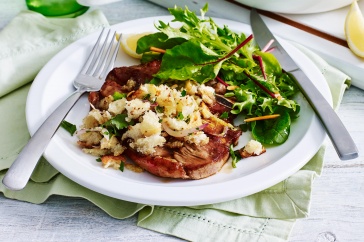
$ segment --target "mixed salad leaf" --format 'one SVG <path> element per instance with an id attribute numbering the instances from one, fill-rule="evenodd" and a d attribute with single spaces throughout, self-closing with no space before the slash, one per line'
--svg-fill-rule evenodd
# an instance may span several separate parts
<path id="1" fill-rule="evenodd" d="M 250 122 L 249 127 L 252 131 L 253 138 L 265 144 L 280 144 L 286 141 L 290 132 L 291 120 L 297 117 L 300 110 L 299 104 L 292 98 L 299 91 L 294 81 L 293 76 L 283 70 L 278 61 L 272 53 L 260 50 L 254 42 L 252 36 L 247 36 L 243 33 L 235 33 L 226 26 L 220 27 L 210 18 L 204 17 L 208 9 L 207 3 L 201 10 L 201 18 L 187 8 L 174 7 L 168 10 L 174 17 L 171 24 L 160 21 L 155 26 L 159 32 L 142 37 L 137 44 L 137 53 L 142 55 L 142 62 L 158 59 L 162 60 L 160 70 L 154 77 L 151 83 L 163 83 L 192 80 L 200 84 L 216 79 L 220 80 L 227 86 L 229 91 L 225 94 L 225 98 L 231 98 L 235 102 L 231 111 L 234 114 L 242 114 L 253 117 L 279 113 L 281 115 L 276 119 L 263 120 Z M 150 51 L 151 46 L 166 50 L 165 53 L 157 53 Z M 174 21 L 180 24 L 176 27 L 172 25 Z"/>
<path id="2" fill-rule="evenodd" d="M 74 134 L 77 130 L 77 129 L 76 125 L 73 124 L 65 120 L 63 120 L 60 125 L 63 128 L 68 132 L 69 132 L 72 137 Z"/>
<path id="3" fill-rule="evenodd" d="M 106 129 L 110 137 L 113 135 L 120 136 L 119 131 L 124 129 L 128 127 L 129 125 L 133 125 L 134 124 L 131 120 L 131 122 L 127 122 L 126 120 L 127 114 L 117 114 L 117 115 L 103 124 L 102 127 Z"/>

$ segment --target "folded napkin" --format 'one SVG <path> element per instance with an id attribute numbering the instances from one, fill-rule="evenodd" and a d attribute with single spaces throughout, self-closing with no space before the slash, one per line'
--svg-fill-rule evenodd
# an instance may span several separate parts
<path id="1" fill-rule="evenodd" d="M 38 72 L 49 60 L 53 56 L 63 48 L 81 37 L 93 32 L 108 24 L 104 15 L 99 11 L 93 11 L 77 18 L 68 18 L 64 19 L 54 18 L 46 18 L 42 15 L 31 11 L 24 10 L 8 24 L 9 25 L 0 32 L 0 64 L 1 68 L 0 77 L 0 97 L 33 80 Z M 22 71 L 18 71 L 20 67 Z"/>
<path id="2" fill-rule="evenodd" d="M 34 203 L 43 203 L 50 195 L 58 195 L 74 197 L 82 197 L 97 205 L 112 217 L 120 219 L 130 217 L 139 212 L 138 226 L 179 237 L 191 241 L 287 241 L 296 219 L 307 217 L 309 212 L 312 184 L 314 179 L 321 174 L 325 149 L 324 145 L 311 160 L 299 171 L 285 180 L 267 189 L 252 195 L 231 201 L 200 206 L 180 207 L 168 207 L 134 203 L 113 198 L 94 192 L 75 183 L 58 172 L 44 159 L 40 160 L 27 186 L 22 191 L 15 191 L 7 190 L 1 183 L 0 190 L 6 197 Z M 23 11 L 11 23 L 0 32 L 0 97 L 0 111 L 2 115 L 0 122 L 0 178 L 2 179 L 6 171 L 28 140 L 29 136 L 25 120 L 25 109 L 26 97 L 30 86 L 29 82 L 33 79 L 43 65 L 55 54 L 65 46 L 84 35 L 108 24 L 101 12 L 97 11 L 87 13 L 75 19 L 49 19 L 29 11 Z M 349 86 L 349 77 L 329 65 L 318 56 L 301 46 L 297 45 L 320 69 L 328 82 L 332 93 L 335 108 L 339 106 L 344 90 Z"/>

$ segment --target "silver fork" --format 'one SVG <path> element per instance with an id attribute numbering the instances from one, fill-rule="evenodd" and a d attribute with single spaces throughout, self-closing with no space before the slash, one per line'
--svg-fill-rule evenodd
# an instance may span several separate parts
<path id="1" fill-rule="evenodd" d="M 85 92 L 96 91 L 100 89 L 107 74 L 113 66 L 119 47 L 121 37 L 113 51 L 111 52 L 116 35 L 116 31 L 110 40 L 111 33 L 110 29 L 105 37 L 104 33 L 106 29 L 104 28 L 99 36 L 97 41 L 92 50 L 81 71 L 72 83 L 77 90 L 69 96 L 44 122 L 38 129 L 13 163 L 5 175 L 2 181 L 5 186 L 11 190 L 20 190 L 24 188 L 28 181 L 39 159 L 42 155 L 60 124 L 77 101 Z"/>

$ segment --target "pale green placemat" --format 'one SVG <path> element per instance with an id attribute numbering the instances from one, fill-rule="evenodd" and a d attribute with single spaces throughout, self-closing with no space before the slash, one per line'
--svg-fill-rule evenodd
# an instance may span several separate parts
<path id="1" fill-rule="evenodd" d="M 58 172 L 44 159 L 40 161 L 30 181 L 24 190 L 15 192 L 8 190 L 1 184 L 0 190 L 6 197 L 35 203 L 43 203 L 50 195 L 58 195 L 74 197 L 82 197 L 94 203 L 111 216 L 120 219 L 129 217 L 139 212 L 139 226 L 193 241 L 283 241 L 287 240 L 296 219 L 308 216 L 310 204 L 312 184 L 315 177 L 321 174 L 325 147 L 322 147 L 316 155 L 299 171 L 285 180 L 270 188 L 250 196 L 223 203 L 191 207 L 168 207 L 137 204 L 108 197 L 89 190 L 73 182 Z M 26 97 L 30 84 L 23 86 L 32 79 L 47 60 L 62 48 L 87 33 L 76 29 L 83 28 L 90 30 L 94 28 L 87 25 L 91 24 L 96 28 L 108 24 L 100 11 L 86 14 L 74 20 L 73 25 L 69 22 L 50 25 L 52 21 L 36 14 L 26 11 L 27 21 L 39 20 L 34 38 L 48 38 L 49 44 L 43 47 L 45 51 L 38 51 L 39 45 L 23 49 L 20 43 L 25 40 L 21 39 L 13 45 L 9 42 L 10 36 L 14 36 L 14 32 L 19 31 L 16 27 L 22 23 L 14 21 L 0 33 L 0 65 L 0 92 L 2 96 L 0 100 L 0 111 L 2 115 L 0 122 L 0 180 L 4 175 L 6 171 L 29 138 L 25 120 L 25 107 Z M 329 65 L 319 57 L 301 46 L 296 46 L 314 61 L 324 75 L 330 87 L 334 100 L 334 107 L 337 108 L 349 81 L 347 76 Z M 53 32 L 64 37 L 66 33 L 80 33 L 69 38 L 60 38 L 68 41 L 60 42 L 58 38 L 51 37 Z M 21 68 L 26 70 L 23 74 L 14 79 L 10 78 Z M 1 46 L 7 46 L 11 50 L 3 52 Z M 50 35 L 41 35 L 43 27 Z M 51 29 L 63 30 L 65 32 L 55 32 Z M 37 58 L 37 52 L 42 53 L 41 57 Z M 20 51 L 11 51 L 12 47 Z M 68 32 L 69 28 L 74 30 Z"/>

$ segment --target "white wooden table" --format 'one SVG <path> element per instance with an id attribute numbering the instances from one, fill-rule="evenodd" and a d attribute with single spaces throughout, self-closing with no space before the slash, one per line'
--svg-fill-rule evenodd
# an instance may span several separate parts
<path id="1" fill-rule="evenodd" d="M 293 230 L 290 241 L 300 241 L 304 242 L 311 241 L 325 242 L 332 241 L 364 241 L 364 158 L 363 154 L 364 150 L 364 91 L 353 87 L 346 92 L 339 111 L 339 115 L 348 129 L 356 143 L 361 154 L 359 158 L 349 161 L 340 161 L 332 145 L 330 143 L 326 153 L 324 174 L 316 180 L 313 187 L 313 194 L 310 217 L 297 222 Z M 7 199 L 0 193 L 0 241 L 137 241 L 178 241 L 179 239 L 144 229 L 136 226 L 136 216 L 123 220 L 113 219 L 93 204 L 83 199 L 54 196 L 43 204 L 37 205 Z M 104 12 L 111 24 L 138 18 L 168 14 L 165 9 L 145 1 L 139 0 L 122 0 L 124 1 L 98 7 Z M 2 0 L 0 4 L 0 30 L 22 9 L 25 9 L 25 0 Z"/>

